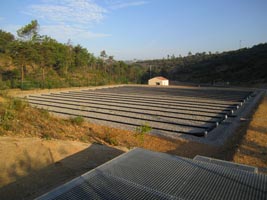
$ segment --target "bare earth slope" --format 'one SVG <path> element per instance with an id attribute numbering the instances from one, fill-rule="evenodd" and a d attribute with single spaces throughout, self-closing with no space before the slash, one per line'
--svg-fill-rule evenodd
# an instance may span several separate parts
<path id="1" fill-rule="evenodd" d="M 74 141 L 50 140 L 44 140 L 37 138 L 0 137 L 0 153 L 1 157 L 0 162 L 0 199 L 31 199 L 42 194 L 47 191 L 94 168 L 123 153 L 123 151 L 103 145 L 78 142 Z"/>
<path id="2" fill-rule="evenodd" d="M 245 135 L 244 136 L 233 157 L 233 161 L 235 162 L 256 166 L 262 168 L 263 171 L 267 172 L 267 96 L 265 96 L 265 97 L 259 106 L 252 119 L 250 122 Z"/>

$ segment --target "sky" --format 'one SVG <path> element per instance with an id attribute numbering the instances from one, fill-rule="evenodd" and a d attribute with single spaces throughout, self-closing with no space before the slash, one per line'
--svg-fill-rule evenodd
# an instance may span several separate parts
<path id="1" fill-rule="evenodd" d="M 168 55 L 183 56 L 187 55 L 189 51 L 193 53 L 202 52 L 220 52 L 247 47 L 251 47 L 254 45 L 267 42 L 267 0 L 6 0 L 0 0 L 0 29 L 10 32 L 16 35 L 16 30 L 36 19 L 40 26 L 39 33 L 42 35 L 48 35 L 60 42 L 67 43 L 69 39 L 73 45 L 79 44 L 87 49 L 96 56 L 99 56 L 101 51 L 105 50 L 108 55 L 114 56 L 117 60 L 150 59 L 160 59 Z"/>

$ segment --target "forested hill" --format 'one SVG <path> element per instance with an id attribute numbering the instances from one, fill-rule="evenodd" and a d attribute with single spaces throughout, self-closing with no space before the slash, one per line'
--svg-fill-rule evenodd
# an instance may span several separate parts
<path id="1" fill-rule="evenodd" d="M 247 84 L 267 83 L 267 43 L 254 46 L 251 48 L 244 48 L 239 50 L 213 54 L 211 53 L 197 53 L 193 56 L 190 52 L 186 57 L 181 57 L 168 56 L 168 59 L 150 60 L 138 62 L 141 66 L 151 67 L 151 76 L 162 75 L 174 81 L 179 81 L 199 83 L 229 82 L 233 84 Z M 147 79 L 150 75 L 149 69 L 143 77 L 143 80 Z"/>
<path id="2" fill-rule="evenodd" d="M 149 78 L 155 76 L 164 76 L 173 81 L 197 83 L 229 82 L 233 84 L 247 84 L 267 83 L 267 44 L 260 44 L 250 48 L 244 48 L 239 50 L 220 53 L 199 53 L 193 54 L 189 52 L 188 56 L 182 57 L 169 56 L 165 59 L 151 60 L 141 61 L 130 64 L 121 61 L 117 61 L 104 50 L 100 52 L 99 56 L 95 56 L 86 49 L 80 45 L 73 45 L 70 41 L 63 44 L 48 36 L 38 34 L 39 26 L 38 21 L 34 20 L 17 30 L 17 36 L 0 29 L 0 89 L 11 88 L 20 88 L 24 89 L 39 88 L 50 88 L 80 86 L 100 85 L 120 83 L 142 83 L 146 84 Z"/>
<path id="3" fill-rule="evenodd" d="M 38 33 L 39 27 L 37 20 L 34 20 L 17 30 L 17 36 L 3 30 L 0 30 L 0 89 L 11 88 L 20 88 L 24 89 L 39 88 L 48 88 L 65 87 L 80 86 L 99 85 L 119 83 L 140 83 L 144 68 L 128 65 L 121 61 L 117 61 L 103 49 L 98 56 L 93 55 L 85 48 L 80 45 L 73 45 L 71 42 L 61 43 L 50 37 L 45 35 L 41 35 Z"/>

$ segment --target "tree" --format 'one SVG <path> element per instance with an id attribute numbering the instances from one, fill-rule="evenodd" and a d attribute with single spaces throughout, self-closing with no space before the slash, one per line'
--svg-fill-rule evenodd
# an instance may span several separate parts
<path id="1" fill-rule="evenodd" d="M 170 55 L 168 53 L 167 57 L 168 61 L 170 59 Z"/>
<path id="2" fill-rule="evenodd" d="M 104 61 L 107 57 L 107 55 L 105 50 L 104 50 L 100 52 L 100 56 Z"/>
<path id="3" fill-rule="evenodd" d="M 101 58 L 103 62 L 105 74 L 107 71 L 105 63 L 108 56 L 109 55 L 107 55 L 105 50 L 104 50 L 100 52 L 100 58 Z"/>
<path id="4" fill-rule="evenodd" d="M 53 66 L 54 62 L 55 64 L 55 59 L 53 58 L 54 50 L 54 45 L 56 41 L 47 36 L 44 36 L 41 43 L 36 43 L 35 42 L 34 47 L 37 51 L 38 52 L 37 59 L 36 63 L 39 64 L 40 67 L 42 71 L 42 87 L 46 86 L 45 85 L 45 78 L 46 80 L 45 74 L 46 68 Z"/>
<path id="5" fill-rule="evenodd" d="M 96 70 L 96 63 L 97 61 L 94 55 L 92 54 L 90 54 L 90 57 L 89 62 L 92 70 Z"/>
<path id="6" fill-rule="evenodd" d="M 20 67 L 21 75 L 21 88 L 23 88 L 24 79 L 26 67 L 26 65 L 36 62 L 37 54 L 36 50 L 35 50 L 29 42 L 25 42 L 21 41 L 17 42 L 18 41 L 11 43 L 11 50 L 10 48 L 11 54 L 11 56 L 13 60 L 14 64 Z"/>
<path id="7" fill-rule="evenodd" d="M 188 56 L 192 56 L 193 55 L 191 51 L 189 51 L 188 54 Z"/>
<path id="8" fill-rule="evenodd" d="M 108 72 L 109 70 L 109 76 L 112 77 L 113 75 L 113 80 L 114 78 L 114 74 L 112 75 L 112 70 L 113 72 L 112 66 L 114 62 L 114 56 L 108 56 L 107 63 L 109 68 Z"/>
<path id="9" fill-rule="evenodd" d="M 90 60 L 90 54 L 89 54 L 87 49 L 82 47 L 83 46 L 81 46 L 79 45 L 75 46 L 73 50 L 74 54 L 74 61 L 75 67 L 81 67 L 85 69 L 85 68 L 89 66 L 88 65 Z"/>
<path id="10" fill-rule="evenodd" d="M 9 45 L 13 40 L 14 42 L 15 37 L 11 33 L 3 31 L 4 30 L 0 30 L 0 53 L 6 53 Z"/>
<path id="11" fill-rule="evenodd" d="M 29 40 L 33 41 L 37 40 L 38 36 L 38 33 L 39 25 L 37 20 L 32 20 L 31 23 L 28 24 L 24 26 L 18 30 L 17 29 L 17 34 L 19 37 L 24 39 L 25 40 Z"/>

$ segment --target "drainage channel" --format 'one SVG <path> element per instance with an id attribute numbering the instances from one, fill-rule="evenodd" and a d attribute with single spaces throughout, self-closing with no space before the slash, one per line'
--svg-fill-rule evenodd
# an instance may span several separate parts
<path id="1" fill-rule="evenodd" d="M 82 90 L 82 92 L 73 91 L 65 92 L 59 92 L 62 94 L 71 94 L 75 96 L 88 96 L 95 95 L 104 97 L 108 97 L 112 96 L 113 97 L 117 97 L 123 99 L 130 99 L 139 100 L 137 99 L 144 100 L 149 100 L 150 102 L 155 99 L 155 97 L 157 98 L 157 102 L 169 103 L 180 104 L 198 105 L 203 106 L 207 106 L 226 107 L 231 107 L 236 108 L 241 103 L 234 102 L 236 103 L 232 102 L 227 104 L 224 102 L 216 102 L 218 103 L 212 102 L 208 102 L 194 101 L 187 99 L 171 99 L 168 97 L 162 98 L 158 98 L 158 96 L 151 96 L 150 97 L 146 96 L 126 95 L 108 93 L 104 93 L 88 91 Z"/>
<path id="2" fill-rule="evenodd" d="M 173 104 L 167 103 L 153 102 L 153 100 L 149 101 L 140 100 L 136 100 L 132 99 L 132 100 L 121 98 L 115 98 L 108 96 L 107 97 L 101 96 L 101 97 L 93 95 L 82 95 L 76 96 L 78 95 L 64 94 L 58 94 L 60 95 L 69 97 L 86 98 L 90 98 L 102 100 L 111 100 L 127 102 L 132 103 L 132 102 L 137 103 L 147 104 L 151 104 L 152 101 L 153 103 L 153 105 L 161 105 L 172 107 L 181 107 L 181 106 L 189 108 L 206 109 L 217 111 L 231 111 L 237 109 L 237 108 L 235 105 L 234 107 L 228 106 L 222 106 L 222 108 L 218 108 L 218 106 L 214 107 L 210 106 L 200 105 L 192 106 L 193 104 L 184 103 L 180 104 L 180 103 Z M 52 95 L 54 95 L 53 93 Z"/>
<path id="3" fill-rule="evenodd" d="M 67 103 L 66 101 L 62 100 L 54 99 L 56 100 L 51 100 L 36 98 L 31 97 L 29 100 L 29 102 L 35 101 L 39 102 L 54 103 L 58 103 L 66 105 L 75 106 L 77 107 L 80 106 L 84 108 L 88 108 L 99 109 L 107 110 L 121 112 L 128 112 L 132 114 L 146 115 L 154 117 L 160 117 L 172 119 L 179 120 L 184 120 L 196 122 L 201 122 L 209 124 L 215 124 L 217 127 L 222 120 L 212 121 L 210 120 L 192 119 L 184 117 L 175 117 L 166 115 L 158 114 L 153 114 L 144 112 L 140 112 L 132 110 L 126 110 L 118 109 L 107 107 L 95 106 L 89 105 L 91 106 L 85 105 L 78 105 L 74 103 Z"/>
<path id="4" fill-rule="evenodd" d="M 232 115 L 213 113 L 209 113 L 201 114 L 204 112 L 192 111 L 190 109 L 190 112 L 176 111 L 172 109 L 167 109 L 167 110 L 160 107 L 153 108 L 148 108 L 147 106 L 143 105 L 136 105 L 138 106 L 126 104 L 128 105 L 124 106 L 124 105 L 112 102 L 102 103 L 104 102 L 95 101 L 90 99 L 86 100 L 78 99 L 74 99 L 70 97 L 63 97 L 47 96 L 41 95 L 43 96 L 34 96 L 30 95 L 29 97 L 31 98 L 34 97 L 42 99 L 62 100 L 64 101 L 82 103 L 91 103 L 97 105 L 110 106 L 114 106 L 119 108 L 123 108 L 140 109 L 147 111 L 166 112 L 170 113 L 171 114 L 181 114 L 193 116 L 206 117 L 211 117 L 216 119 L 220 119 L 218 121 L 224 120 L 225 119 L 229 116 L 231 116 Z"/>
<path id="5" fill-rule="evenodd" d="M 167 96 L 167 98 L 175 101 L 176 100 L 189 100 L 193 102 L 199 102 L 215 104 L 219 103 L 220 104 L 224 103 L 226 105 L 232 104 L 232 102 L 234 102 L 238 103 L 243 99 L 239 99 L 239 101 L 235 101 L 236 99 L 232 101 L 226 100 L 220 100 L 205 98 L 200 96 L 200 97 L 196 95 L 192 96 L 171 96 L 167 94 L 165 95 L 152 94 L 144 93 L 125 93 L 118 91 L 115 92 L 111 91 L 107 91 L 101 92 L 103 91 L 98 91 L 94 90 L 93 93 L 99 93 L 99 94 L 103 93 L 112 95 L 113 94 L 119 95 L 140 96 L 150 98 L 154 98 L 156 97 L 160 99 L 166 99 Z M 73 91 L 68 91 L 71 92 Z"/>
<path id="6" fill-rule="evenodd" d="M 252 92 L 250 91 L 226 91 L 220 90 L 219 92 L 214 90 L 208 90 L 209 94 L 207 94 L 207 91 L 201 90 L 181 90 L 180 88 L 178 92 L 176 88 L 175 91 L 171 91 L 171 87 L 162 92 L 154 90 L 158 88 L 153 88 L 153 91 L 151 91 L 151 88 L 136 88 L 133 90 L 126 87 L 125 87 L 118 88 L 111 88 L 108 90 L 100 89 L 102 90 L 94 90 L 97 92 L 107 92 L 105 91 L 112 92 L 117 92 L 121 93 L 134 94 L 131 92 L 135 91 L 137 95 L 140 94 L 149 94 L 156 95 L 169 94 L 173 96 L 180 96 L 193 97 L 206 98 L 225 99 L 223 100 L 230 99 L 237 99 L 241 100 L 252 94 Z"/>
<path id="7" fill-rule="evenodd" d="M 103 102 L 110 102 L 123 104 L 129 105 L 127 104 L 136 105 L 142 105 L 151 107 L 156 108 L 173 109 L 177 109 L 185 111 L 196 111 L 206 113 L 220 114 L 224 115 L 228 115 L 233 114 L 234 110 L 227 109 L 221 110 L 221 112 L 216 111 L 212 111 L 208 109 L 204 110 L 206 109 L 197 108 L 193 109 L 188 109 L 185 107 L 171 107 L 156 105 L 152 104 L 148 104 L 133 102 L 128 102 L 116 100 L 108 100 L 104 98 L 95 98 L 93 99 L 98 99 L 102 101 Z M 90 100 L 90 98 L 83 98 L 73 97 L 69 95 L 69 96 L 64 95 L 52 94 L 52 96 L 61 97 L 68 97 L 74 99 L 86 100 Z M 42 95 L 45 96 L 50 96 L 48 95 Z"/>
<path id="8" fill-rule="evenodd" d="M 209 131 L 210 131 L 214 128 L 213 127 L 209 128 L 199 127 L 187 125 L 186 126 L 170 124 L 161 122 L 159 122 L 156 120 L 143 120 L 138 118 L 128 117 L 127 118 L 123 116 L 113 116 L 115 115 L 108 113 L 110 114 L 104 113 L 106 114 L 91 115 L 90 116 L 84 113 L 91 113 L 88 111 L 82 111 L 78 109 L 78 113 L 75 114 L 73 109 L 66 108 L 62 106 L 52 106 L 49 104 L 35 103 L 31 103 L 29 104 L 34 105 L 41 108 L 44 108 L 51 112 L 75 116 L 80 116 L 88 119 L 92 119 L 100 121 L 115 122 L 119 124 L 122 124 L 131 125 L 135 127 L 142 125 L 144 122 L 148 122 L 150 127 L 156 130 L 167 131 L 177 133 L 188 134 L 198 136 L 202 136 L 207 135 Z M 107 116 L 111 116 L 111 118 L 107 118 Z M 90 112 L 92 113 L 94 114 L 94 112 Z M 121 128 L 121 126 L 118 127 Z"/>
<path id="9" fill-rule="evenodd" d="M 94 93 L 86 94 L 80 94 L 64 93 L 60 93 L 60 94 L 65 96 L 82 97 L 86 97 L 103 98 L 113 100 L 120 100 L 134 102 L 149 103 L 153 102 L 153 104 L 161 105 L 174 106 L 183 106 L 195 108 L 195 107 L 202 108 L 212 108 L 213 110 L 217 110 L 223 108 L 234 109 L 238 108 L 238 104 L 227 105 L 219 104 L 214 105 L 203 103 L 193 103 L 185 101 L 184 102 L 180 101 L 162 101 L 158 99 L 157 98 L 155 102 L 155 96 L 153 99 L 137 98 L 130 98 L 121 96 L 107 95 L 98 94 Z M 53 92 L 52 95 L 54 94 Z"/>
<path id="10" fill-rule="evenodd" d="M 170 132 L 174 133 L 178 133 L 202 137 L 207 135 L 209 131 L 203 128 L 202 129 L 201 131 L 197 132 L 198 131 L 190 132 L 184 131 L 178 130 L 180 131 L 165 128 L 161 128 L 151 125 L 151 128 L 154 130 Z M 98 117 L 83 115 L 81 113 L 81 115 L 77 115 L 80 116 L 87 119 L 92 119 L 101 121 L 105 121 L 119 124 L 120 125 L 127 125 L 135 127 L 138 127 L 142 124 L 135 123 L 131 123 L 129 122 L 112 119 L 107 119 Z M 59 111 L 52 109 L 47 108 L 47 110 L 53 113 L 54 113 L 71 116 L 78 116 L 75 114 L 68 112 Z M 42 109 L 43 105 L 35 103 L 30 103 L 41 107 Z M 49 107 L 51 106 L 49 105 L 45 105 Z"/>
<path id="11" fill-rule="evenodd" d="M 64 106 L 56 104 L 56 105 L 49 104 L 37 102 L 34 102 L 30 101 L 30 103 L 37 104 L 44 106 L 54 107 L 63 109 L 67 109 L 75 111 L 90 113 L 107 115 L 116 117 L 120 117 L 132 119 L 137 120 L 142 120 L 151 122 L 160 123 L 168 125 L 173 125 L 177 126 L 194 128 L 203 129 L 210 131 L 216 127 L 216 125 L 207 126 L 203 126 L 191 124 L 182 123 L 170 121 L 165 121 L 157 120 L 149 118 L 145 118 L 145 116 L 141 117 L 131 116 L 126 114 L 122 114 L 116 113 L 118 114 L 106 112 L 94 110 L 92 111 L 90 111 L 83 109 L 76 108 Z"/>

